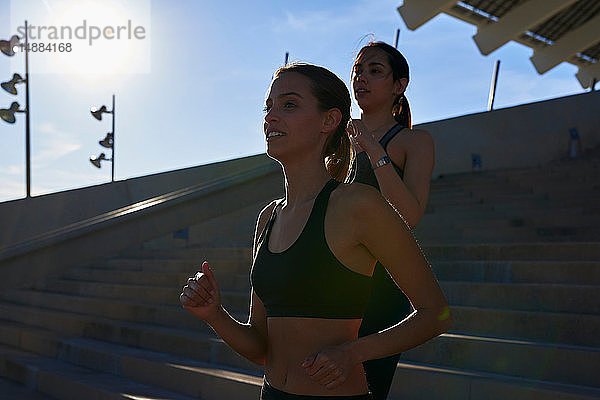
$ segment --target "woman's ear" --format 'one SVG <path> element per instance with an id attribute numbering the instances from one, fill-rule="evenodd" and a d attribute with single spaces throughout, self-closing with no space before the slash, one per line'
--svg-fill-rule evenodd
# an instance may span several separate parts
<path id="1" fill-rule="evenodd" d="M 400 78 L 400 79 L 394 82 L 394 95 L 398 96 L 404 93 L 408 85 L 409 80 L 406 78 Z"/>
<path id="2" fill-rule="evenodd" d="M 340 110 L 336 108 L 333 108 L 325 112 L 322 125 L 322 132 L 326 133 L 330 133 L 336 130 L 342 119 L 342 114 Z"/>

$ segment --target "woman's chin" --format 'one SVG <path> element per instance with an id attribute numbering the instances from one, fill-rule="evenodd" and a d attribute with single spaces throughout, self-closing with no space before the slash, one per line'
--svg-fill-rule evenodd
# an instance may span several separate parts
<path id="1" fill-rule="evenodd" d="M 281 148 L 277 148 L 277 146 L 276 145 L 272 145 L 270 146 L 268 142 L 267 144 L 266 151 L 267 156 L 268 156 L 273 159 L 279 161 L 283 158 L 285 158 L 285 153 Z"/>

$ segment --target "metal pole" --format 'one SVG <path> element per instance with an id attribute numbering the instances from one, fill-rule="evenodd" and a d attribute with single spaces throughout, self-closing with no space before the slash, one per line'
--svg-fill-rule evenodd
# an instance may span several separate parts
<path id="1" fill-rule="evenodd" d="M 29 93 L 30 79 L 28 73 L 28 24 L 26 19 L 25 24 L 25 74 L 26 102 L 25 106 L 26 116 L 26 196 L 27 198 L 31 197 L 31 169 L 30 146 L 30 116 Z"/>
<path id="2" fill-rule="evenodd" d="M 285 64 L 283 65 L 287 66 L 288 65 L 289 53 L 290 52 L 286 52 L 285 55 Z"/>
<path id="3" fill-rule="evenodd" d="M 112 144 L 112 164 L 111 181 L 114 182 L 115 160 L 115 107 L 115 96 L 113 93 L 112 98 L 112 135 L 113 139 Z"/>
<path id="4" fill-rule="evenodd" d="M 492 79 L 492 83 L 489 94 L 488 101 L 488 111 L 492 111 L 494 102 L 499 72 L 500 62 L 500 60 L 497 60 L 496 63 Z"/>
<path id="5" fill-rule="evenodd" d="M 397 29 L 396 32 L 395 42 L 394 46 L 397 50 L 398 46 L 399 40 L 400 29 Z"/>

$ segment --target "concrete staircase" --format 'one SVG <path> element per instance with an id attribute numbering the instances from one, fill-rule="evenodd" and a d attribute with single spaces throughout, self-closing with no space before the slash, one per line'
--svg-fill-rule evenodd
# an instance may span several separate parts
<path id="1" fill-rule="evenodd" d="M 579 400 L 600 398 L 600 211 L 600 158 L 593 152 L 581 160 L 564 161 L 538 168 L 484 172 L 442 177 L 433 183 L 430 209 L 415 232 L 452 306 L 454 325 L 452 331 L 404 354 L 398 367 L 390 399 L 524 399 Z M 29 287 L 2 293 L 0 304 L 0 399 L 258 399 L 262 370 L 231 351 L 208 327 L 179 306 L 178 297 L 187 277 L 206 259 L 210 261 L 219 282 L 227 309 L 240 320 L 247 319 L 249 282 L 250 250 L 247 244 L 221 248 L 196 245 L 177 248 L 144 245 L 117 256 L 71 269 L 68 273 L 42 280 L 33 279 Z"/>

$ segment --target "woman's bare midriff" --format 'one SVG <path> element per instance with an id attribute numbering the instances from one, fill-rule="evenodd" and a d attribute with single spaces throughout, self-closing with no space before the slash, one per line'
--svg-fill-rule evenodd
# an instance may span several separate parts
<path id="1" fill-rule="evenodd" d="M 350 374 L 344 383 L 333 389 L 328 389 L 310 377 L 307 370 L 300 365 L 310 355 L 318 352 L 326 347 L 339 345 L 356 339 L 362 319 L 333 319 L 311 318 L 281 317 L 271 317 L 267 319 L 268 329 L 268 352 L 265 367 L 265 378 L 273 387 L 289 393 L 309 395 L 358 395 L 367 393 L 367 383 L 362 365 L 360 362 Z"/>

